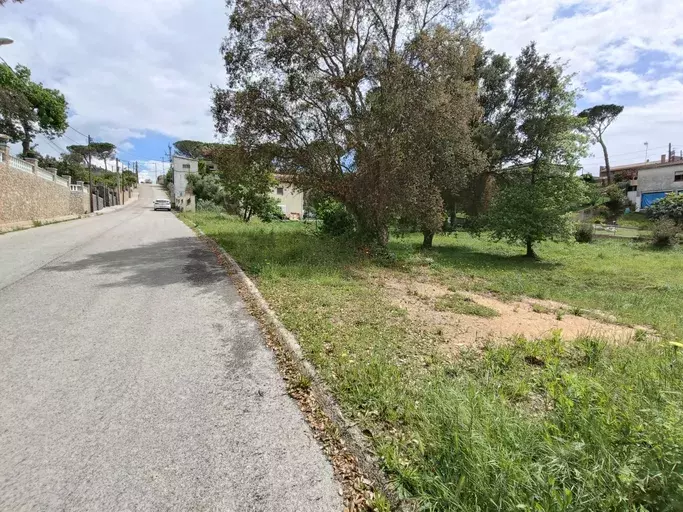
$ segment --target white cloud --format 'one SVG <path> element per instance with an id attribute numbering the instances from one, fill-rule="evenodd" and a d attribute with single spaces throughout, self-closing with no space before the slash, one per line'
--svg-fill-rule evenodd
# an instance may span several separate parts
<path id="1" fill-rule="evenodd" d="M 118 0 L 111 2 L 84 0 L 44 0 L 5 5 L 0 18 L 0 34 L 15 39 L 14 45 L 2 47 L 0 55 L 12 64 L 21 63 L 30 67 L 35 78 L 62 91 L 70 104 L 72 126 L 97 138 L 119 144 L 127 139 L 144 136 L 145 131 L 153 130 L 172 137 L 212 139 L 213 129 L 210 113 L 210 83 L 221 84 L 225 79 L 218 47 L 227 29 L 226 8 L 221 0 L 197 2 L 190 0 Z"/>
<path id="2" fill-rule="evenodd" d="M 683 3 L 659 0 L 503 0 L 500 4 L 485 11 L 487 22 L 484 43 L 495 50 L 515 57 L 523 46 L 535 39 L 539 49 L 565 61 L 570 72 L 577 74 L 576 83 L 585 87 L 583 102 L 588 104 L 609 102 L 626 105 L 625 111 L 610 129 L 606 137 L 613 164 L 626 163 L 645 160 L 645 141 L 650 143 L 650 158 L 659 158 L 671 141 L 678 150 L 683 149 L 683 118 L 683 85 L 681 81 L 683 66 L 683 49 L 679 20 L 683 18 Z M 587 171 L 597 172 L 602 159 L 597 146 L 584 162 Z M 652 60 L 655 53 L 662 59 L 658 68 L 654 69 Z"/>
<path id="3" fill-rule="evenodd" d="M 1 9 L 0 36 L 11 37 L 16 43 L 0 48 L 0 55 L 12 64 L 20 62 L 29 66 L 37 79 L 64 92 L 70 103 L 72 127 L 118 145 L 123 156 L 149 143 L 150 130 L 172 137 L 212 140 L 214 136 L 210 108 L 210 84 L 223 84 L 225 77 L 218 48 L 228 29 L 224 0 L 199 1 L 185 0 L 33 0 L 20 4 L 9 3 Z M 683 3 L 661 0 L 503 0 L 496 4 L 490 0 L 476 0 L 470 15 L 481 15 L 487 23 L 484 44 L 513 56 L 531 40 L 537 41 L 539 49 L 567 62 L 569 71 L 577 74 L 577 84 L 585 86 L 583 103 L 612 102 L 625 104 L 626 109 L 608 133 L 607 139 L 614 164 L 644 159 L 644 141 L 650 142 L 651 156 L 669 143 L 683 150 L 683 84 L 683 38 L 680 31 Z M 66 137 L 53 142 L 60 148 L 85 141 L 71 130 Z M 600 151 L 594 150 L 596 156 L 585 160 L 588 169 L 596 171 L 600 163 Z M 60 151 L 41 140 L 40 150 L 53 155 Z M 153 160 L 144 162 L 144 173 L 153 173 Z"/>

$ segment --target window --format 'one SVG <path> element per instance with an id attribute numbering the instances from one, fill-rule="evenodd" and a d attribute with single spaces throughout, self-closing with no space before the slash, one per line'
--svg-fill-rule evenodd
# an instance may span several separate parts
<path id="1" fill-rule="evenodd" d="M 276 190 L 277 195 L 283 195 L 284 193 L 284 189 L 282 187 L 278 187 Z"/>
<path id="2" fill-rule="evenodd" d="M 674 173 L 674 181 L 677 182 L 683 182 L 683 171 L 679 171 Z"/>
<path id="3" fill-rule="evenodd" d="M 191 166 L 189 165 L 191 164 L 182 164 L 182 168 L 185 170 L 189 170 Z"/>

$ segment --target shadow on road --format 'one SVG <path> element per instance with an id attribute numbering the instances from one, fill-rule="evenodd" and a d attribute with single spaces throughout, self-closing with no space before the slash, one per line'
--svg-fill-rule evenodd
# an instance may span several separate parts
<path id="1" fill-rule="evenodd" d="M 186 283 L 198 287 L 204 287 L 213 284 L 225 277 L 225 271 L 218 263 L 215 256 L 195 237 L 182 237 L 133 248 L 92 254 L 83 259 L 71 262 L 67 262 L 45 267 L 44 270 L 62 272 L 84 272 L 98 274 L 104 276 L 100 287 L 113 287 L 136 286 L 162 287 L 178 283 Z"/>

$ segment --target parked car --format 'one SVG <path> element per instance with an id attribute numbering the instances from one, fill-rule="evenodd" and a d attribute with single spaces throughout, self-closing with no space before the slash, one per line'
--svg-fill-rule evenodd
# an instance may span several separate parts
<path id="1" fill-rule="evenodd" d="M 155 211 L 161 209 L 171 211 L 171 205 L 170 200 L 166 199 L 155 199 L 153 205 Z"/>

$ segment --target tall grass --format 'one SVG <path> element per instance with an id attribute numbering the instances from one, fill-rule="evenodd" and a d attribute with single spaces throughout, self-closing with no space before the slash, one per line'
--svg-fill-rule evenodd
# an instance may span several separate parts
<path id="1" fill-rule="evenodd" d="M 591 337 L 567 343 L 557 335 L 542 341 L 517 340 L 506 346 L 491 346 L 482 353 L 463 353 L 457 358 L 445 357 L 441 337 L 412 324 L 404 311 L 392 305 L 367 276 L 380 271 L 368 256 L 343 240 L 317 236 L 314 227 L 295 223 L 247 224 L 210 214 L 187 215 L 224 246 L 253 277 L 286 326 L 296 333 L 308 358 L 312 360 L 348 415 L 360 424 L 373 443 L 399 493 L 425 510 L 486 511 L 683 510 L 683 360 L 678 348 L 666 341 L 646 342 L 641 338 L 628 346 L 613 346 Z M 654 325 L 671 337 L 683 337 L 679 317 L 683 299 L 679 252 L 654 252 L 636 244 L 599 241 L 590 245 L 541 244 L 542 262 L 531 262 L 517 256 L 519 249 L 465 236 L 440 238 L 427 257 L 415 249 L 420 237 L 411 235 L 391 242 L 391 250 L 398 256 L 393 270 L 382 267 L 381 272 L 424 272 L 456 289 L 490 290 L 504 297 L 524 294 L 562 300 L 576 307 L 594 307 L 614 314 L 621 320 Z"/>

